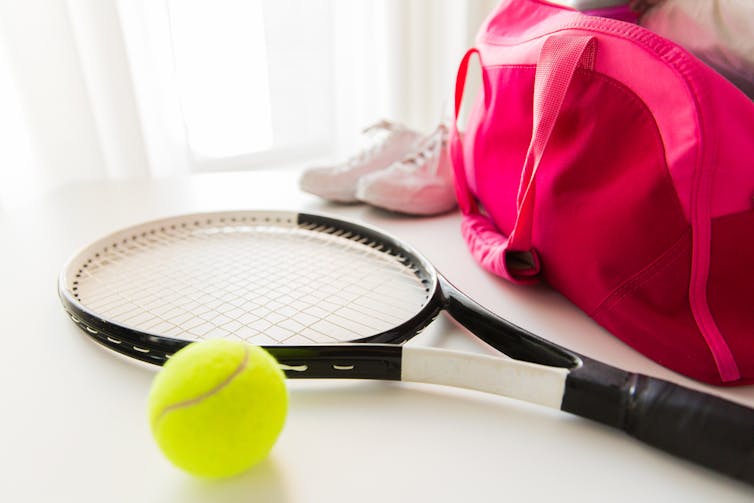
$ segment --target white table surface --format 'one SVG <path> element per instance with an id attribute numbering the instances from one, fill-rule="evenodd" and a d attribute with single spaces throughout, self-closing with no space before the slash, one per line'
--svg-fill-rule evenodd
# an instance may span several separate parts
<path id="1" fill-rule="evenodd" d="M 95 182 L 70 185 L 32 206 L 0 214 L 2 298 L 2 413 L 0 417 L 0 501 L 256 502 L 543 501 L 754 501 L 754 489 L 645 446 L 623 434 L 579 418 L 501 397 L 435 386 L 397 383 L 342 381 L 289 381 L 290 407 L 288 421 L 270 457 L 244 476 L 217 484 L 192 479 L 168 463 L 153 442 L 146 418 L 146 396 L 156 370 L 115 356 L 86 337 L 64 314 L 56 294 L 56 278 L 65 260 L 80 247 L 106 233 L 148 219 L 189 212 L 231 209 L 279 209 L 318 212 L 368 222 L 412 243 L 459 288 L 493 311 L 555 342 L 611 364 L 678 382 L 754 406 L 754 387 L 716 388 L 688 380 L 660 367 L 612 337 L 561 296 L 543 286 L 516 287 L 486 273 L 473 262 L 460 236 L 458 213 L 430 218 L 405 218 L 361 205 L 333 205 L 298 191 L 295 171 L 195 175 L 177 179 Z M 441 318 L 409 344 L 434 345 L 484 352 L 490 351 L 447 318 Z"/>

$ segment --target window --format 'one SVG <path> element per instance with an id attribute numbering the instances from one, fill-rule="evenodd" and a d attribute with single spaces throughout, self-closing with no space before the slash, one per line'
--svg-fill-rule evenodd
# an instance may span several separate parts
<path id="1" fill-rule="evenodd" d="M 262 1 L 217 0 L 210 2 L 195 0 L 168 0 L 168 10 L 178 92 L 182 107 L 188 141 L 196 158 L 220 158 L 263 151 L 273 146 L 267 50 Z"/>
<path id="2" fill-rule="evenodd" d="M 164 3 L 143 1 L 136 9 L 132 1 L 124 0 L 119 5 L 142 118 L 153 149 L 182 148 L 191 171 L 232 169 L 257 165 L 273 165 L 319 156 L 329 151 L 333 144 L 332 67 L 332 7 L 329 0 L 168 0 Z M 164 145 L 153 145 L 159 137 Z"/>

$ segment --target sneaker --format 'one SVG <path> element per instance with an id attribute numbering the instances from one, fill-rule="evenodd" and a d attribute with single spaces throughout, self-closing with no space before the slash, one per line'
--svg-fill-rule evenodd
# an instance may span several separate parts
<path id="1" fill-rule="evenodd" d="M 371 137 L 371 145 L 341 164 L 330 166 L 309 168 L 304 171 L 299 181 L 299 185 L 302 190 L 332 201 L 343 202 L 356 202 L 356 188 L 358 180 L 363 176 L 385 168 L 404 157 L 407 153 L 411 152 L 421 138 L 420 134 L 399 124 L 383 120 L 365 129 L 364 133 Z"/>
<path id="2" fill-rule="evenodd" d="M 435 131 L 424 139 L 413 153 L 383 170 L 362 177 L 359 181 L 356 193 L 358 199 L 377 207 L 411 215 L 432 215 L 446 212 L 455 208 L 456 202 L 451 163 L 447 150 L 448 128 L 441 124 Z"/>

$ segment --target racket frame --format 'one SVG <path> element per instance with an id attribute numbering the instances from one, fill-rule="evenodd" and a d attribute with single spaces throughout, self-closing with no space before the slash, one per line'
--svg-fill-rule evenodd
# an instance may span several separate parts
<path id="1" fill-rule="evenodd" d="M 95 256 L 111 247 L 128 246 L 129 241 L 147 237 L 151 233 L 195 226 L 199 230 L 205 225 L 270 225 L 302 228 L 342 236 L 362 243 L 394 257 L 411 269 L 425 287 L 427 301 L 413 317 L 390 329 L 346 343 L 322 345 L 263 345 L 276 358 L 289 378 L 339 378 L 401 380 L 401 344 L 418 334 L 444 310 L 492 347 L 517 360 L 555 367 L 572 369 L 580 365 L 580 356 L 541 338 L 503 319 L 469 299 L 438 272 L 430 262 L 409 245 L 385 233 L 365 225 L 316 214 L 272 211 L 247 211 L 192 214 L 155 220 L 115 232 L 85 247 L 69 260 L 58 281 L 58 292 L 64 308 L 71 318 L 86 334 L 107 348 L 144 362 L 161 365 L 174 353 L 193 341 L 162 336 L 117 323 L 90 311 L 80 302 L 76 293 L 77 279 Z"/>

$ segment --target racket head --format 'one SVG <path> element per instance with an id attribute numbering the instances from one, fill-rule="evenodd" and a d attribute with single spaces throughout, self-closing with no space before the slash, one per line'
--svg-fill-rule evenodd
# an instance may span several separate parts
<path id="1" fill-rule="evenodd" d="M 109 348 L 144 361 L 160 364 L 173 352 L 191 342 L 217 337 L 234 338 L 265 346 L 333 345 L 345 342 L 402 343 L 420 332 L 443 308 L 443 294 L 435 268 L 410 246 L 376 229 L 347 221 L 316 214 L 268 211 L 235 211 L 184 215 L 139 224 L 108 235 L 83 248 L 68 261 L 59 277 L 58 292 L 66 312 L 86 333 Z"/>

